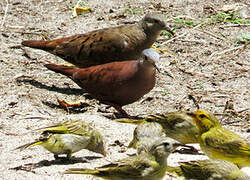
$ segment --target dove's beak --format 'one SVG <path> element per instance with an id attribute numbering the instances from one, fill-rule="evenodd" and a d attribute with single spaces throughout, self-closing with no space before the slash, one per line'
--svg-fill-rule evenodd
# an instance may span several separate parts
<path id="1" fill-rule="evenodd" d="M 153 68 L 154 66 L 155 68 L 160 74 L 160 70 L 157 66 L 154 61 L 149 58 L 148 61 L 151 65 L 152 63 Z"/>
<path id="2" fill-rule="evenodd" d="M 152 64 L 159 73 L 161 73 L 159 69 L 156 64 Z"/>

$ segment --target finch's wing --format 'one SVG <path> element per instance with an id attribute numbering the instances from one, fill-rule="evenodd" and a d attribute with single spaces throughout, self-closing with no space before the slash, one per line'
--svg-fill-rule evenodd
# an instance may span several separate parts
<path id="1" fill-rule="evenodd" d="M 224 129 L 220 128 L 216 128 L 204 134 L 204 137 L 202 134 L 202 139 L 206 146 L 207 146 L 214 149 L 216 151 L 220 151 L 226 154 L 237 155 L 237 156 L 242 153 L 242 154 L 246 154 L 247 152 L 250 156 L 250 147 L 248 142 L 238 135 L 231 131 Z"/>
<path id="2" fill-rule="evenodd" d="M 80 120 L 67 120 L 54 124 L 54 125 L 43 128 L 38 129 L 36 130 L 43 131 L 47 131 L 51 133 L 66 134 L 86 135 L 89 135 L 93 129 L 86 123 Z"/>
<path id="3" fill-rule="evenodd" d="M 137 156 L 133 156 L 123 159 L 119 161 L 118 162 L 103 166 L 99 169 L 102 173 L 113 175 L 117 174 L 118 175 L 121 177 L 122 176 L 130 178 L 143 177 L 152 174 L 152 176 L 154 172 L 158 167 L 159 169 L 159 164 L 152 158 L 147 157 L 147 155 L 141 155 Z"/>

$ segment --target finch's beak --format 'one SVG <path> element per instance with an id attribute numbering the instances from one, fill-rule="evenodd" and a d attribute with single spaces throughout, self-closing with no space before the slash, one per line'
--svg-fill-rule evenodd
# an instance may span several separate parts
<path id="1" fill-rule="evenodd" d="M 106 156 L 107 155 L 105 151 L 104 151 L 101 153 L 105 158 Z"/>
<path id="2" fill-rule="evenodd" d="M 173 144 L 173 146 L 177 147 L 182 146 L 186 146 L 184 144 L 176 142 L 176 143 Z"/>
<path id="3" fill-rule="evenodd" d="M 180 146 L 192 149 L 196 149 L 192 146 L 181 143 L 175 142 L 177 143 L 172 144 L 176 147 L 179 147 Z"/>
<path id="4" fill-rule="evenodd" d="M 196 117 L 196 115 L 192 112 L 187 112 L 187 116 L 188 115 L 192 117 Z"/>
<path id="5" fill-rule="evenodd" d="M 180 146 L 188 148 L 188 150 L 195 152 L 199 152 L 199 150 L 198 150 L 192 146 L 187 145 L 180 143 L 174 143 L 173 145 L 176 147 L 180 147 Z M 179 150 L 176 150 L 176 152 L 179 152 Z"/>

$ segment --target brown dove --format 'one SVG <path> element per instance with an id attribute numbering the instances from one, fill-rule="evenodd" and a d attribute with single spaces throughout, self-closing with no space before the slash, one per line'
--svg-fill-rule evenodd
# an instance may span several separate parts
<path id="1" fill-rule="evenodd" d="M 163 15 L 155 14 L 147 14 L 143 19 L 135 24 L 128 24 L 116 27 L 101 29 L 90 32 L 83 34 L 79 34 L 69 37 L 46 41 L 42 40 L 31 40 L 23 41 L 22 45 L 47 51 L 79 67 L 84 68 L 92 66 L 97 65 L 118 61 L 133 60 L 139 58 L 143 50 L 151 47 L 162 30 L 166 30 L 173 34 L 173 33 L 165 21 L 165 17 Z"/>
<path id="2" fill-rule="evenodd" d="M 55 72 L 65 75 L 70 78 L 82 88 L 87 92 L 91 94 L 93 98 L 94 98 L 105 104 L 110 105 L 113 107 L 125 117 L 130 117 L 122 108 L 122 106 L 132 103 L 136 101 L 151 90 L 155 85 L 155 76 L 156 72 L 155 67 L 156 67 L 155 62 L 159 60 L 159 54 L 155 50 L 151 49 L 145 49 L 142 53 L 140 60 L 135 60 L 109 63 L 102 65 L 93 66 L 88 68 L 81 68 L 69 67 L 61 65 L 49 64 L 45 64 L 45 67 Z"/>

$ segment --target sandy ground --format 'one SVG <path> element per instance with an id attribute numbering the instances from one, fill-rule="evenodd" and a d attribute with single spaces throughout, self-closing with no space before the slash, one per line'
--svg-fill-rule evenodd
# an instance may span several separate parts
<path id="1" fill-rule="evenodd" d="M 249 59 L 250 55 L 249 46 L 244 46 L 244 42 L 238 43 L 237 35 L 249 33 L 249 26 L 242 26 L 232 27 L 230 22 L 209 21 L 197 27 L 175 22 L 175 19 L 184 19 L 197 23 L 212 17 L 226 4 L 232 4 L 239 1 L 233 1 L 208 0 L 205 4 L 201 1 L 191 0 L 181 0 L 170 2 L 156 0 L 154 3 L 144 0 L 126 0 L 119 2 L 115 0 L 103 1 L 85 1 L 85 6 L 92 8 L 93 12 L 71 19 L 72 9 L 77 1 L 63 0 L 58 1 L 40 0 L 14 0 L 7 6 L 6 0 L 1 0 L 0 5 L 0 39 L 1 43 L 0 50 L 0 113 L 1 117 L 0 124 L 0 179 L 77 179 L 81 176 L 76 175 L 62 175 L 63 171 L 69 168 L 76 167 L 93 168 L 124 157 L 134 152 L 125 148 L 132 137 L 134 125 L 116 123 L 104 117 L 105 114 L 114 114 L 114 110 L 86 96 L 82 96 L 82 91 L 72 81 L 50 71 L 43 67 L 43 60 L 49 60 L 55 63 L 64 63 L 61 59 L 45 52 L 28 48 L 20 47 L 21 41 L 27 39 L 40 39 L 44 37 L 50 39 L 86 32 L 93 30 L 122 24 L 126 21 L 138 21 L 148 12 L 159 12 L 167 15 L 169 22 L 175 29 L 176 34 L 182 36 L 173 40 L 162 33 L 155 45 L 160 48 L 168 50 L 168 54 L 161 54 L 161 61 L 158 65 L 162 73 L 157 76 L 157 84 L 154 89 L 139 101 L 123 108 L 132 115 L 144 116 L 148 114 L 153 114 L 179 110 L 195 110 L 196 108 L 193 101 L 188 97 L 193 97 L 197 100 L 200 107 L 215 113 L 223 125 L 250 140 L 249 118 L 250 96 L 250 63 Z M 29 142 L 38 137 L 38 133 L 23 134 L 31 130 L 63 119 L 81 119 L 90 123 L 101 131 L 105 139 L 108 156 L 104 158 L 92 158 L 100 155 L 84 150 L 74 154 L 75 159 L 68 163 L 54 161 L 53 155 L 40 147 L 35 147 L 21 152 L 13 149 L 19 146 Z M 58 105 L 57 99 L 76 100 L 82 100 L 92 105 L 75 109 L 64 109 Z M 205 158 L 200 156 L 174 154 L 169 157 L 169 164 L 176 166 L 176 162 Z M 83 162 L 80 157 L 87 157 L 90 162 Z M 82 176 L 84 179 L 98 179 L 91 176 Z M 243 12 L 243 19 L 249 20 L 249 16 Z M 250 11 L 246 1 L 240 1 L 247 6 L 246 11 Z"/>

